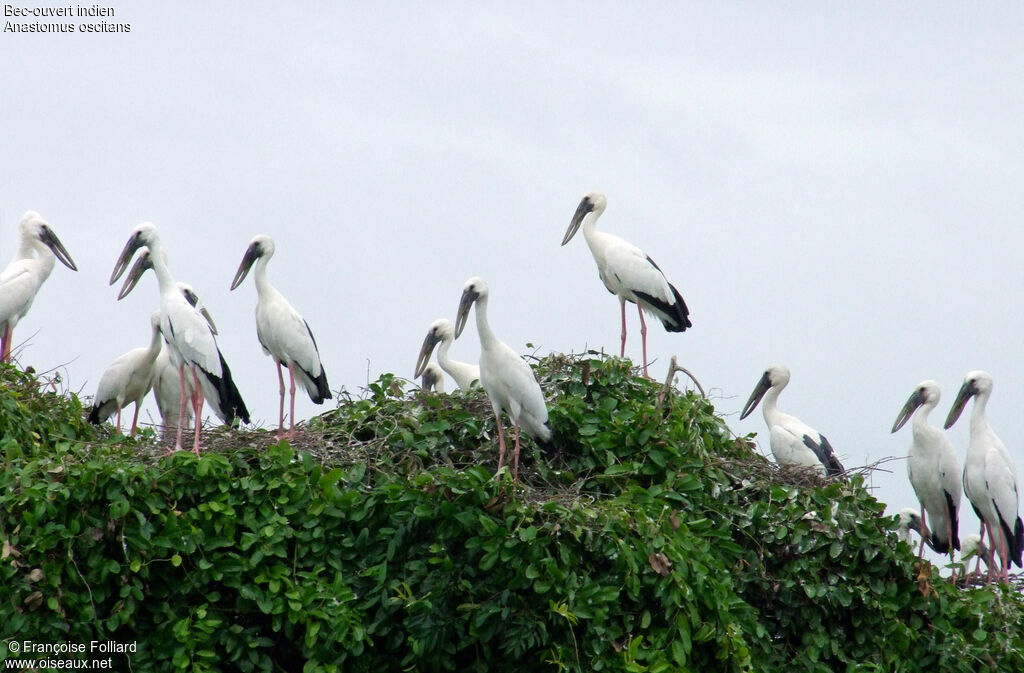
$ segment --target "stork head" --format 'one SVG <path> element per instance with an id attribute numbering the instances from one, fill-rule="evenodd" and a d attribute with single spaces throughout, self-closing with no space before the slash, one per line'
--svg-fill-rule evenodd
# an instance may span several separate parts
<path id="1" fill-rule="evenodd" d="M 61 263 L 73 270 L 77 271 L 77 267 L 64 246 L 45 220 L 36 211 L 27 211 L 23 216 L 19 224 L 23 240 L 36 240 L 47 247 Z"/>
<path id="2" fill-rule="evenodd" d="M 117 297 L 120 300 L 127 296 L 134 288 L 147 270 L 152 269 L 152 260 L 150 251 L 147 247 L 143 247 L 142 252 L 136 259 L 134 264 L 128 274 Z"/>
<path id="3" fill-rule="evenodd" d="M 914 391 L 910 396 L 899 414 L 892 428 L 891 432 L 895 433 L 902 427 L 918 408 L 928 405 L 929 410 L 935 406 L 939 402 L 941 395 L 941 390 L 938 383 L 932 380 L 925 380 L 918 384 Z"/>
<path id="4" fill-rule="evenodd" d="M 161 317 L 162 315 L 160 311 L 156 311 L 151 314 L 151 326 L 154 331 L 159 331 L 161 323 Z"/>
<path id="5" fill-rule="evenodd" d="M 984 371 L 976 370 L 967 374 L 944 424 L 945 429 L 950 428 L 959 418 L 968 401 L 973 397 L 977 396 L 986 400 L 992 391 L 993 383 L 991 375 Z"/>
<path id="6" fill-rule="evenodd" d="M 469 311 L 473 304 L 481 298 L 486 299 L 488 292 L 488 288 L 486 282 L 481 278 L 475 276 L 466 281 L 461 298 L 456 317 L 454 336 L 458 338 L 461 334 L 467 322 Z"/>
<path id="7" fill-rule="evenodd" d="M 427 370 L 430 358 L 436 345 L 443 341 L 450 341 L 454 339 L 454 329 L 450 321 L 444 317 L 434 321 L 430 326 L 427 334 L 424 339 L 417 361 L 414 376 L 419 378 Z"/>
<path id="8" fill-rule="evenodd" d="M 434 363 L 429 363 L 424 369 L 422 373 L 421 388 L 427 391 L 433 390 L 439 393 L 445 393 L 443 373 L 439 366 Z"/>
<path id="9" fill-rule="evenodd" d="M 898 529 L 902 540 L 909 543 L 910 541 L 910 530 L 914 530 L 924 537 L 924 529 L 920 514 L 919 512 L 911 508 L 905 508 L 898 514 Z"/>
<path id="10" fill-rule="evenodd" d="M 201 305 L 198 296 L 189 284 L 182 282 L 178 282 L 176 286 L 189 304 L 198 310 L 205 319 L 214 335 L 219 334 L 211 315 L 205 307 Z"/>
<path id="11" fill-rule="evenodd" d="M 113 285 L 121 276 L 125 272 L 132 257 L 137 250 L 142 247 L 152 247 L 154 243 L 159 244 L 159 235 L 155 225 L 149 222 L 143 222 L 133 230 L 116 263 L 110 278 L 109 284 Z"/>
<path id="12" fill-rule="evenodd" d="M 601 192 L 593 191 L 585 193 L 573 216 L 569 226 L 563 238 L 562 244 L 563 246 L 571 240 L 579 228 L 583 220 L 588 214 L 593 213 L 596 218 L 603 212 L 606 206 L 606 198 Z"/>
<path id="13" fill-rule="evenodd" d="M 787 367 L 781 364 L 772 364 L 765 371 L 749 397 L 741 413 L 740 420 L 746 418 L 757 406 L 769 389 L 778 387 L 780 390 L 788 384 L 790 377 L 790 373 Z"/>
<path id="14" fill-rule="evenodd" d="M 237 288 L 245 278 L 256 261 L 261 258 L 270 259 L 274 253 L 275 249 L 274 242 L 269 236 L 263 235 L 257 235 L 251 241 L 245 253 L 233 279 L 230 289 L 233 290 Z"/>

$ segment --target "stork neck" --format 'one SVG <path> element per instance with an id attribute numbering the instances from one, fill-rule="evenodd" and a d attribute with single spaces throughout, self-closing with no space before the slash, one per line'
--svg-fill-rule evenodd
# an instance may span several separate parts
<path id="1" fill-rule="evenodd" d="M 987 431 L 989 427 L 987 420 L 986 409 L 988 398 L 987 394 L 983 395 L 976 395 L 972 407 L 970 422 L 970 430 L 972 435 Z"/>
<path id="2" fill-rule="evenodd" d="M 171 292 L 178 292 L 175 282 L 163 258 L 162 247 L 159 240 L 151 240 L 148 244 L 152 266 L 154 272 L 157 278 L 160 291 L 163 294 Z"/>
<path id="3" fill-rule="evenodd" d="M 146 358 L 147 362 L 154 362 L 160 353 L 162 345 L 161 342 L 161 333 L 159 323 L 152 329 L 151 343 L 150 343 Z"/>
<path id="4" fill-rule="evenodd" d="M 765 395 L 761 404 L 763 415 L 767 424 L 770 426 L 775 424 L 774 422 L 780 413 L 777 405 L 777 401 L 780 393 L 784 386 L 777 386 L 769 389 Z"/>
<path id="5" fill-rule="evenodd" d="M 476 302 L 476 319 L 479 337 L 482 347 L 488 347 L 498 341 L 491 328 L 487 316 L 487 305 L 488 297 L 485 295 L 478 298 Z"/>
<path id="6" fill-rule="evenodd" d="M 261 256 L 255 263 L 254 274 L 254 281 L 259 295 L 273 291 L 273 288 L 268 279 L 266 270 L 269 258 L 265 256 Z"/>
<path id="7" fill-rule="evenodd" d="M 443 369 L 448 370 L 450 365 L 450 360 L 448 354 L 452 341 L 450 338 L 443 338 L 441 341 L 437 356 L 438 363 L 440 364 Z"/>
<path id="8" fill-rule="evenodd" d="M 929 402 L 919 406 L 915 411 L 912 417 L 912 428 L 915 434 L 921 432 L 931 427 L 927 422 L 928 416 L 935 407 L 938 402 Z"/>

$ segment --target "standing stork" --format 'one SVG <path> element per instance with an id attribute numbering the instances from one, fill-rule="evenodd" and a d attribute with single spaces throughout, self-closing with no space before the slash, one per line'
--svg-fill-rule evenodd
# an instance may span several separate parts
<path id="1" fill-rule="evenodd" d="M 438 350 L 437 362 L 444 371 L 451 375 L 460 389 L 467 390 L 480 379 L 480 366 L 452 360 L 448 353 L 450 347 L 455 338 L 454 329 L 450 321 L 445 318 L 440 318 L 432 323 L 424 340 L 418 357 L 414 376 L 419 377 L 426 371 L 431 356 L 437 344 L 441 344 Z"/>
<path id="2" fill-rule="evenodd" d="M 19 320 L 26 315 L 43 283 L 48 278 L 57 260 L 72 270 L 78 270 L 66 249 L 45 220 L 36 211 L 27 211 L 20 220 L 20 245 L 15 257 L 0 275 L 0 345 L 0 362 L 10 362 L 13 331 Z"/>
<path id="3" fill-rule="evenodd" d="M 100 378 L 92 409 L 88 418 L 89 422 L 98 425 L 104 422 L 116 411 L 117 415 L 117 431 L 121 432 L 121 410 L 133 401 L 135 406 L 130 435 L 136 435 L 138 417 L 141 403 L 152 387 L 155 374 L 155 364 L 161 351 L 160 312 L 154 312 L 151 317 L 152 334 L 149 346 L 132 349 L 119 357 L 107 368 Z"/>
<path id="4" fill-rule="evenodd" d="M 489 397 L 496 419 L 499 442 L 498 472 L 502 468 L 506 451 L 500 413 L 507 412 L 514 422 L 513 481 L 517 480 L 520 445 L 519 430 L 520 426 L 549 454 L 557 450 L 552 441 L 553 435 L 543 394 L 532 368 L 515 351 L 498 339 L 492 330 L 487 317 L 488 287 L 482 278 L 472 277 L 465 283 L 458 310 L 455 326 L 455 338 L 460 336 L 467 322 L 470 309 L 476 303 L 476 323 L 481 346 L 480 361 L 480 383 Z"/>
<path id="5" fill-rule="evenodd" d="M 149 265 L 157 276 L 161 299 L 161 334 L 180 362 L 179 369 L 181 401 L 175 450 L 180 450 L 186 402 L 185 385 L 186 369 L 190 370 L 195 386 L 193 409 L 196 418 L 193 449 L 198 457 L 201 429 L 202 407 L 204 396 L 211 399 L 225 423 L 231 424 L 237 416 L 245 423 L 249 423 L 249 413 L 232 378 L 230 370 L 218 348 L 213 330 L 201 312 L 191 305 L 178 288 L 163 257 L 159 234 L 153 223 L 145 222 L 134 229 L 114 267 L 110 281 L 112 285 L 124 273 L 136 250 L 144 246 L 148 247 L 150 252 Z M 146 267 L 136 263 L 118 298 L 127 295 L 138 281 Z"/>
<path id="6" fill-rule="evenodd" d="M 306 321 L 271 284 L 267 278 L 266 267 L 275 250 L 274 242 L 269 236 L 257 235 L 252 240 L 246 251 L 230 286 L 231 291 L 238 287 L 255 264 L 254 276 L 258 298 L 255 310 L 258 339 L 265 354 L 273 358 L 277 366 L 280 395 L 279 432 L 284 432 L 284 411 L 285 389 L 282 367 L 287 367 L 290 379 L 290 429 L 287 436 L 294 435 L 296 377 L 298 379 L 314 404 L 321 404 L 331 397 L 325 373 L 314 337 Z"/>
<path id="7" fill-rule="evenodd" d="M 938 382 L 926 379 L 918 385 L 903 407 L 892 427 L 891 433 L 898 432 L 912 417 L 912 442 L 908 451 L 908 476 L 920 503 L 923 533 L 918 555 L 922 556 L 926 537 L 931 548 L 940 554 L 948 554 L 954 562 L 954 550 L 959 550 L 958 515 L 962 493 L 960 465 L 952 444 L 943 431 L 927 422 L 928 416 L 940 400 L 941 392 Z M 955 582 L 956 574 L 955 569 L 952 576 Z"/>
<path id="8" fill-rule="evenodd" d="M 945 428 L 950 428 L 959 418 L 968 401 L 973 397 L 974 402 L 970 420 L 970 437 L 963 471 L 963 488 L 981 522 L 981 541 L 987 526 L 992 550 L 999 555 L 1001 566 L 999 578 L 1006 579 L 1011 561 L 1021 568 L 1024 548 L 1024 523 L 1018 513 L 1019 498 L 1016 481 L 1016 469 L 1005 446 L 987 423 L 986 406 L 992 392 L 993 382 L 991 375 L 983 371 L 972 371 L 967 374 L 945 422 Z"/>
<path id="9" fill-rule="evenodd" d="M 571 240 L 582 224 L 584 235 L 598 268 L 599 276 L 607 289 L 619 299 L 622 319 L 620 355 L 624 357 L 627 330 L 626 325 L 625 305 L 627 301 L 637 305 L 641 324 L 644 377 L 648 376 L 646 338 L 647 331 L 644 310 L 656 316 L 668 332 L 682 332 L 691 326 L 688 308 L 678 290 L 669 283 L 656 263 L 637 247 L 618 237 L 595 229 L 596 222 L 606 207 L 606 198 L 601 192 L 592 191 L 584 195 L 561 242 L 563 246 Z"/>
<path id="10" fill-rule="evenodd" d="M 742 410 L 740 420 L 746 418 L 764 397 L 763 414 L 770 433 L 770 446 L 777 463 L 784 467 L 813 467 L 819 472 L 833 477 L 845 471 L 827 438 L 795 417 L 779 411 L 777 404 L 778 396 L 790 381 L 790 373 L 786 365 L 774 364 L 767 368 Z"/>

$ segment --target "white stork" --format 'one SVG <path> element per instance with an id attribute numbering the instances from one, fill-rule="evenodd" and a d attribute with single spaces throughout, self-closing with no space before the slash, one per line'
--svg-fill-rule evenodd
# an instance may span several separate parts
<path id="1" fill-rule="evenodd" d="M 647 369 L 646 328 L 644 311 L 656 315 L 668 332 L 682 332 L 692 326 L 687 306 L 677 289 L 669 283 L 656 263 L 637 247 L 618 237 L 595 229 L 595 223 L 606 208 L 606 198 L 602 193 L 592 191 L 584 195 L 563 238 L 562 245 L 568 243 L 582 224 L 584 235 L 598 268 L 599 276 L 607 289 L 619 299 L 622 319 L 621 334 L 621 357 L 625 355 L 626 331 L 625 302 L 637 304 L 641 325 L 644 376 L 648 375 Z"/>
<path id="2" fill-rule="evenodd" d="M 185 385 L 186 369 L 190 370 L 195 384 L 193 404 L 196 421 L 193 450 L 198 456 L 201 430 L 201 413 L 204 396 L 211 399 L 212 405 L 220 414 L 225 423 L 231 424 L 237 416 L 244 424 L 249 422 L 248 411 L 232 379 L 229 367 L 218 349 L 213 331 L 201 312 L 191 305 L 178 288 L 164 260 L 158 231 L 152 223 L 146 222 L 137 226 L 128 240 L 114 267 L 110 281 L 112 285 L 124 273 L 135 251 L 144 246 L 150 249 L 149 264 L 157 276 L 161 298 L 161 333 L 176 357 L 180 359 L 179 372 L 182 396 L 175 450 L 180 449 L 182 428 L 185 412 Z M 119 296 L 123 297 L 134 287 L 145 268 L 136 263 Z"/>
<path id="3" fill-rule="evenodd" d="M 172 348 L 166 347 L 161 350 L 154 366 L 153 392 L 162 421 L 164 439 L 168 431 L 177 431 L 182 400 L 181 395 L 179 369 L 180 363 L 172 361 Z M 217 331 L 211 315 L 199 302 L 198 297 L 191 286 L 183 282 L 178 282 L 177 287 L 189 303 L 200 311 L 216 336 Z M 185 404 L 186 414 L 183 425 L 185 430 L 190 429 L 193 416 L 192 404 Z M 192 378 L 185 376 L 186 399 L 191 399 L 194 393 L 194 386 Z M 149 252 L 147 248 L 140 255 L 135 264 L 148 265 Z"/>
<path id="4" fill-rule="evenodd" d="M 813 467 L 822 474 L 833 476 L 841 474 L 844 470 L 827 438 L 795 417 L 779 411 L 777 404 L 778 396 L 790 381 L 790 373 L 786 365 L 774 364 L 767 368 L 742 410 L 740 420 L 746 418 L 764 397 L 763 414 L 770 433 L 770 446 L 777 463 L 784 467 Z"/>
<path id="5" fill-rule="evenodd" d="M 954 561 L 954 550 L 959 550 L 958 517 L 962 492 L 960 465 L 952 444 L 942 430 L 928 423 L 928 416 L 941 399 L 940 385 L 932 380 L 925 380 L 918 385 L 901 410 L 891 430 L 894 433 L 904 426 L 909 419 L 913 418 L 912 427 L 913 438 L 908 453 L 908 476 L 920 503 L 923 534 L 918 556 L 922 556 L 926 539 L 933 550 L 940 554 L 949 554 Z"/>
<path id="6" fill-rule="evenodd" d="M 976 567 L 974 573 L 976 575 L 980 574 L 980 566 L 983 559 L 987 568 L 991 569 L 993 565 L 991 550 L 981 542 L 981 538 L 979 534 L 972 533 L 964 536 L 961 542 L 961 550 L 962 554 L 961 559 L 965 565 L 965 571 L 970 559 L 977 555 Z"/>
<path id="7" fill-rule="evenodd" d="M 499 473 L 504 463 L 505 445 L 500 414 L 504 411 L 511 416 L 514 426 L 513 481 L 517 480 L 520 447 L 519 430 L 520 426 L 548 453 L 556 452 L 556 448 L 552 442 L 552 431 L 543 394 L 532 368 L 515 351 L 498 339 L 492 330 L 487 317 L 488 287 L 482 278 L 472 277 L 465 283 L 458 310 L 455 326 L 455 338 L 460 336 L 466 324 L 471 307 L 476 303 L 476 323 L 481 346 L 480 361 L 480 383 L 489 397 L 496 419 L 499 441 Z"/>
<path id="8" fill-rule="evenodd" d="M 72 270 L 78 271 L 68 252 L 44 219 L 36 211 L 27 211 L 19 222 L 20 234 L 20 245 L 15 257 L 0 275 L 0 345 L 0 362 L 9 362 L 11 358 L 12 333 L 19 320 L 25 316 L 41 286 L 49 276 L 57 259 Z"/>
<path id="9" fill-rule="evenodd" d="M 946 420 L 945 428 L 949 428 L 957 421 L 968 401 L 973 397 L 974 402 L 970 420 L 970 437 L 963 471 L 963 488 L 982 524 L 980 539 L 984 540 L 984 533 L 987 526 L 993 550 L 999 554 L 1001 564 L 1000 579 L 1006 579 L 1011 561 L 1021 567 L 1024 548 L 1024 523 L 1018 513 L 1019 500 L 1016 479 L 1016 470 L 1009 453 L 1002 442 L 989 426 L 985 410 L 993 388 L 992 376 L 985 371 L 972 371 L 967 374 Z"/>
<path id="10" fill-rule="evenodd" d="M 298 379 L 314 404 L 322 404 L 331 395 L 316 343 L 308 324 L 266 277 L 266 267 L 275 250 L 274 242 L 269 236 L 257 235 L 252 240 L 246 251 L 230 286 L 231 291 L 238 287 L 255 264 L 254 278 L 258 296 L 255 312 L 258 339 L 265 353 L 273 358 L 277 366 L 280 396 L 279 431 L 284 432 L 284 411 L 285 389 L 282 367 L 287 367 L 290 379 L 290 436 L 294 434 L 296 377 Z"/>
<path id="11" fill-rule="evenodd" d="M 451 359 L 448 353 L 450 347 L 455 338 L 454 329 L 450 321 L 445 318 L 440 318 L 432 323 L 424 340 L 417 361 L 414 375 L 418 377 L 424 374 L 436 345 L 441 344 L 438 350 L 437 361 L 441 368 L 453 378 L 460 389 L 467 390 L 480 379 L 480 366 L 462 362 Z"/>
<path id="12" fill-rule="evenodd" d="M 436 363 L 430 362 L 423 366 L 421 374 L 421 389 L 425 391 L 433 391 L 442 394 L 446 393 L 445 389 L 444 372 Z"/>
<path id="13" fill-rule="evenodd" d="M 912 544 L 912 539 L 909 531 L 916 531 L 922 538 L 923 544 L 927 537 L 924 533 L 924 527 L 920 513 L 912 508 L 903 508 L 898 515 L 898 532 L 900 539 L 910 545 Z"/>
<path id="14" fill-rule="evenodd" d="M 104 422 L 116 411 L 117 415 L 117 431 L 121 432 L 121 410 L 133 401 L 135 406 L 130 435 L 136 435 L 138 417 L 141 403 L 152 387 L 155 373 L 155 363 L 161 351 L 160 312 L 154 312 L 151 317 L 152 334 L 149 346 L 132 349 L 119 357 L 105 370 L 100 379 L 92 408 L 88 418 L 89 422 L 98 425 Z"/>

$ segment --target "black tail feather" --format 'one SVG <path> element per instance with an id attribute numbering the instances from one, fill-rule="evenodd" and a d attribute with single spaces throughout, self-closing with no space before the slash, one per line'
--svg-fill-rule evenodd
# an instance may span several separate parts
<path id="1" fill-rule="evenodd" d="M 956 505 L 953 501 L 952 495 L 947 491 L 944 492 L 947 508 L 947 514 L 950 520 L 952 537 L 951 543 L 954 549 L 959 551 L 961 549 L 958 530 L 958 509 Z"/>
<path id="2" fill-rule="evenodd" d="M 657 311 L 664 328 L 669 332 L 682 332 L 693 325 L 688 317 L 689 312 L 683 299 L 675 287 L 669 284 L 674 296 L 674 302 L 670 304 L 649 294 L 634 290 L 633 293 L 642 301 Z"/>
<path id="3" fill-rule="evenodd" d="M 219 416 L 225 424 L 233 425 L 236 417 L 246 424 L 250 423 L 249 413 L 237 387 L 233 381 L 229 367 L 222 355 L 218 351 L 223 377 L 218 377 L 209 372 L 202 370 L 206 378 L 212 384 L 218 395 L 219 401 Z"/>
<path id="4" fill-rule="evenodd" d="M 326 371 L 321 364 L 321 371 L 319 376 L 315 377 L 303 368 L 299 367 L 299 369 L 305 376 L 315 387 L 315 391 L 310 389 L 308 386 L 306 388 L 312 402 L 316 404 L 321 404 L 327 399 L 332 398 L 326 377 Z"/>

